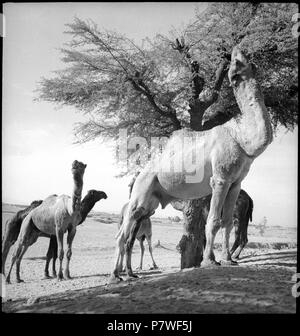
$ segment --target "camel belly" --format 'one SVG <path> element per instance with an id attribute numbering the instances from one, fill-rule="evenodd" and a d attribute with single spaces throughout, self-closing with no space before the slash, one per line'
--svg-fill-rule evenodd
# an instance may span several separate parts
<path id="1" fill-rule="evenodd" d="M 167 194 L 180 199 L 195 199 L 203 197 L 209 194 L 211 194 L 212 190 L 210 184 L 210 179 L 212 175 L 212 170 L 210 164 L 206 164 L 195 172 L 194 174 L 190 174 L 186 172 L 176 173 L 159 172 L 157 176 L 161 186 Z"/>
<path id="2" fill-rule="evenodd" d="M 55 218 L 57 218 L 58 229 L 64 232 L 67 231 L 67 230 L 72 223 L 72 219 L 70 215 L 65 211 L 57 211 L 55 215 L 53 215 L 54 211 L 49 211 L 45 209 L 44 211 L 35 213 L 32 217 L 34 225 L 35 225 L 38 230 L 47 235 L 56 235 L 56 222 Z"/>
<path id="3" fill-rule="evenodd" d="M 51 217 L 43 216 L 43 215 L 39 213 L 33 215 L 32 218 L 34 224 L 38 230 L 47 235 L 56 235 L 55 222 L 53 218 Z"/>
<path id="4" fill-rule="evenodd" d="M 214 139 L 211 135 L 202 132 L 180 131 L 176 132 L 156 163 L 156 170 L 159 183 L 167 194 L 180 199 L 196 199 L 207 195 L 211 193 L 210 180 L 212 173 L 212 168 L 210 156 Z"/>

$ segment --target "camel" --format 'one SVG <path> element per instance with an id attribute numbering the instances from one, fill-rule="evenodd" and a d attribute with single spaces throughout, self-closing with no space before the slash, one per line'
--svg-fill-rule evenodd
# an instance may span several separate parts
<path id="1" fill-rule="evenodd" d="M 249 195 L 242 189 L 237 200 L 234 215 L 234 220 L 233 220 L 235 228 L 235 240 L 230 251 L 231 255 L 235 260 L 239 259 L 241 253 L 244 248 L 248 242 L 248 225 L 250 220 L 252 223 L 253 201 Z"/>
<path id="2" fill-rule="evenodd" d="M 101 191 L 93 190 L 89 190 L 87 194 L 83 199 L 81 203 L 80 209 L 81 219 L 78 225 L 81 225 L 85 220 L 87 216 L 92 209 L 96 203 L 102 199 L 107 199 L 107 196 L 105 192 Z M 51 278 L 49 275 L 49 264 L 52 258 L 52 277 L 56 277 L 57 276 L 56 271 L 56 267 L 57 252 L 58 248 L 56 236 L 50 236 L 50 240 L 48 250 L 46 256 L 45 274 L 45 278 Z"/>
<path id="3" fill-rule="evenodd" d="M 259 85 L 255 77 L 256 68 L 247 59 L 238 47 L 234 47 L 231 56 L 231 61 L 228 72 L 228 78 L 241 113 L 234 116 L 227 122 L 204 132 L 200 132 L 183 129 L 174 132 L 170 138 L 166 147 L 159 157 L 151 159 L 137 178 L 132 189 L 132 193 L 122 225 L 117 235 L 116 254 L 114 265 L 110 279 L 110 283 L 116 283 L 122 280 L 119 274 L 119 255 L 125 250 L 127 278 L 137 277 L 132 270 L 131 263 L 132 247 L 142 219 L 152 216 L 160 203 L 163 208 L 173 200 L 180 199 L 186 200 L 200 198 L 212 194 L 211 203 L 206 226 L 206 245 L 203 256 L 201 267 L 211 267 L 218 266 L 222 263 L 231 265 L 236 264 L 232 259 L 229 249 L 229 238 L 233 223 L 233 210 L 241 188 L 241 182 L 247 175 L 252 163 L 267 147 L 271 143 L 273 138 L 271 122 Z M 213 250 L 215 235 L 221 227 L 224 231 L 222 245 L 222 252 L 220 262 L 216 262 Z M 191 157 L 194 153 L 196 157 L 196 164 L 191 163 Z M 191 145 L 183 149 L 183 140 Z"/>
<path id="4" fill-rule="evenodd" d="M 72 172 L 74 185 L 72 197 L 65 195 L 50 195 L 37 207 L 30 212 L 25 218 L 22 223 L 20 231 L 12 257 L 9 271 L 6 279 L 6 283 L 10 283 L 10 275 L 14 264 L 16 261 L 16 266 L 17 282 L 24 282 L 20 278 L 20 265 L 22 258 L 29 246 L 33 244 L 41 234 L 51 235 L 55 235 L 57 239 L 59 260 L 60 262 L 59 271 L 57 276 L 57 280 L 70 279 L 69 265 L 72 253 L 72 243 L 76 233 L 76 227 L 81 219 L 80 208 L 83 184 L 83 176 L 85 171 L 86 165 L 76 160 L 72 163 Z M 65 231 L 68 231 L 67 240 L 66 267 L 63 276 L 62 267 L 62 263 L 64 255 L 63 244 L 63 239 Z"/>
<path id="5" fill-rule="evenodd" d="M 152 224 L 150 218 L 147 218 L 143 220 L 142 221 L 136 237 L 140 244 L 141 254 L 139 267 L 136 269 L 141 270 L 143 269 L 143 263 L 144 249 L 145 251 L 144 244 L 144 240 L 146 239 L 148 244 L 149 250 L 153 265 L 151 269 L 157 269 L 158 267 L 155 262 L 153 255 L 152 246 Z M 127 209 L 129 203 L 126 203 L 123 207 L 120 214 L 120 220 L 118 224 L 118 229 L 120 229 L 122 225 L 125 212 Z M 119 261 L 119 267 L 120 273 L 123 269 L 123 261 L 124 253 L 121 254 Z"/>
<path id="6" fill-rule="evenodd" d="M 234 208 L 233 217 L 233 222 L 235 229 L 235 240 L 230 251 L 230 253 L 233 259 L 239 259 L 240 254 L 246 245 L 248 241 L 247 234 L 249 220 L 252 221 L 253 201 L 246 191 L 241 189 L 237 200 Z M 204 222 L 206 222 L 208 217 L 210 206 L 211 199 L 212 195 L 205 196 L 201 199 L 203 202 L 202 212 L 201 212 Z M 170 203 L 176 210 L 180 211 L 184 211 L 185 201 L 177 200 Z M 204 246 L 205 248 L 206 243 L 205 241 Z"/>
<path id="7" fill-rule="evenodd" d="M 42 200 L 35 200 L 27 207 L 17 212 L 11 219 L 7 220 L 5 227 L 4 234 L 2 240 L 2 274 L 5 275 L 5 264 L 7 257 L 8 254 L 11 247 L 17 240 L 22 222 L 29 212 L 38 206 L 42 203 Z"/>
<path id="8" fill-rule="evenodd" d="M 136 238 L 139 240 L 141 251 L 140 266 L 136 269 L 142 270 L 143 266 L 144 246 L 143 242 L 146 238 L 148 244 L 149 250 L 153 265 L 152 269 L 156 269 L 158 268 L 154 260 L 153 254 L 152 251 L 152 224 L 150 218 L 147 218 L 142 221 L 138 232 Z M 129 199 L 130 199 L 132 191 L 133 186 L 137 177 L 140 173 L 140 171 L 137 171 L 130 182 L 128 186 L 129 188 Z M 123 222 L 123 220 L 124 214 L 127 209 L 128 205 L 128 203 L 126 203 L 123 207 L 120 214 L 120 220 L 118 224 L 118 228 L 119 230 L 121 226 Z M 124 253 L 122 253 L 122 254 L 119 258 L 119 271 L 122 272 L 123 270 L 123 261 Z"/>
<path id="9" fill-rule="evenodd" d="M 10 219 L 6 223 L 4 236 L 2 242 L 2 273 L 5 274 L 5 264 L 8 253 L 11 247 L 17 240 L 20 230 L 22 222 L 29 212 L 35 208 L 42 203 L 42 199 L 38 201 L 33 201 L 30 206 L 24 209 L 19 211 Z M 107 198 L 106 192 L 94 190 L 89 190 L 86 196 L 82 200 L 80 209 L 81 215 L 81 220 L 78 225 L 82 224 L 85 220 L 88 214 L 99 200 Z M 50 278 L 48 269 L 50 261 L 53 257 L 52 273 L 55 278 L 56 276 L 56 272 L 55 267 L 57 256 L 57 245 L 56 236 L 51 236 L 40 233 L 42 234 L 39 236 L 51 238 L 50 239 L 48 250 L 46 257 L 45 278 Z"/>

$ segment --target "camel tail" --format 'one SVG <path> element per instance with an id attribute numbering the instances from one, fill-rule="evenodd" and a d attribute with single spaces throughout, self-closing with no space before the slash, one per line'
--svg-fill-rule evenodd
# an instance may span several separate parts
<path id="1" fill-rule="evenodd" d="M 253 203 L 253 199 L 252 201 L 251 197 L 249 197 L 249 204 L 248 211 L 247 213 L 251 222 L 252 222 L 252 216 L 254 204 Z"/>

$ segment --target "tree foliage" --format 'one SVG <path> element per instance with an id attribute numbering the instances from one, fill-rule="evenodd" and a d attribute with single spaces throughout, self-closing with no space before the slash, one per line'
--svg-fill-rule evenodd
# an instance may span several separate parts
<path id="1" fill-rule="evenodd" d="M 158 35 L 152 40 L 145 38 L 142 47 L 122 34 L 113 31 L 99 30 L 95 23 L 76 18 L 73 23 L 67 25 L 67 33 L 71 37 L 69 43 L 61 50 L 66 68 L 55 72 L 53 78 L 42 78 L 38 87 L 38 98 L 60 105 L 73 106 L 87 116 L 86 121 L 76 125 L 75 134 L 79 142 L 89 141 L 99 137 L 117 138 L 119 129 L 127 127 L 128 133 L 144 137 L 159 136 L 169 136 L 174 130 L 190 126 L 191 117 L 189 107 L 193 93 L 192 83 L 193 79 L 189 61 L 184 53 L 177 52 L 174 48 L 175 37 Z M 282 125 L 291 131 L 298 122 L 297 112 L 298 100 L 297 40 L 292 35 L 292 15 L 298 11 L 297 5 L 286 3 L 211 3 L 204 12 L 195 12 L 195 22 L 187 26 L 181 34 L 193 60 L 197 60 L 203 84 L 198 101 L 215 94 L 217 73 L 226 55 L 230 54 L 233 46 L 239 44 L 247 53 L 258 69 L 257 74 L 265 96 L 266 105 L 270 111 L 274 128 Z M 206 109 L 204 119 L 216 113 L 232 115 L 236 112 L 237 106 L 226 75 L 220 83 L 213 103 Z"/>

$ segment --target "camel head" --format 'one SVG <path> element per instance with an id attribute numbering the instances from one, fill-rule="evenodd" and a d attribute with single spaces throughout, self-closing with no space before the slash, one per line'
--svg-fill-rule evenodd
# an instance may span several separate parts
<path id="1" fill-rule="evenodd" d="M 107 194 L 105 192 L 92 189 L 93 190 L 89 190 L 86 197 L 88 197 L 92 199 L 93 199 L 93 201 L 97 202 L 102 199 L 107 199 Z"/>
<path id="2" fill-rule="evenodd" d="M 75 160 L 74 162 L 73 160 L 72 167 L 72 171 L 73 175 L 79 175 L 83 176 L 85 169 L 87 166 L 87 165 L 79 161 Z"/>
<path id="3" fill-rule="evenodd" d="M 255 65 L 249 62 L 246 57 L 241 51 L 238 47 L 234 47 L 231 56 L 231 61 L 228 73 L 228 75 L 230 83 L 233 87 L 237 87 L 242 81 L 247 80 L 251 78 L 254 78 L 256 70 Z"/>

